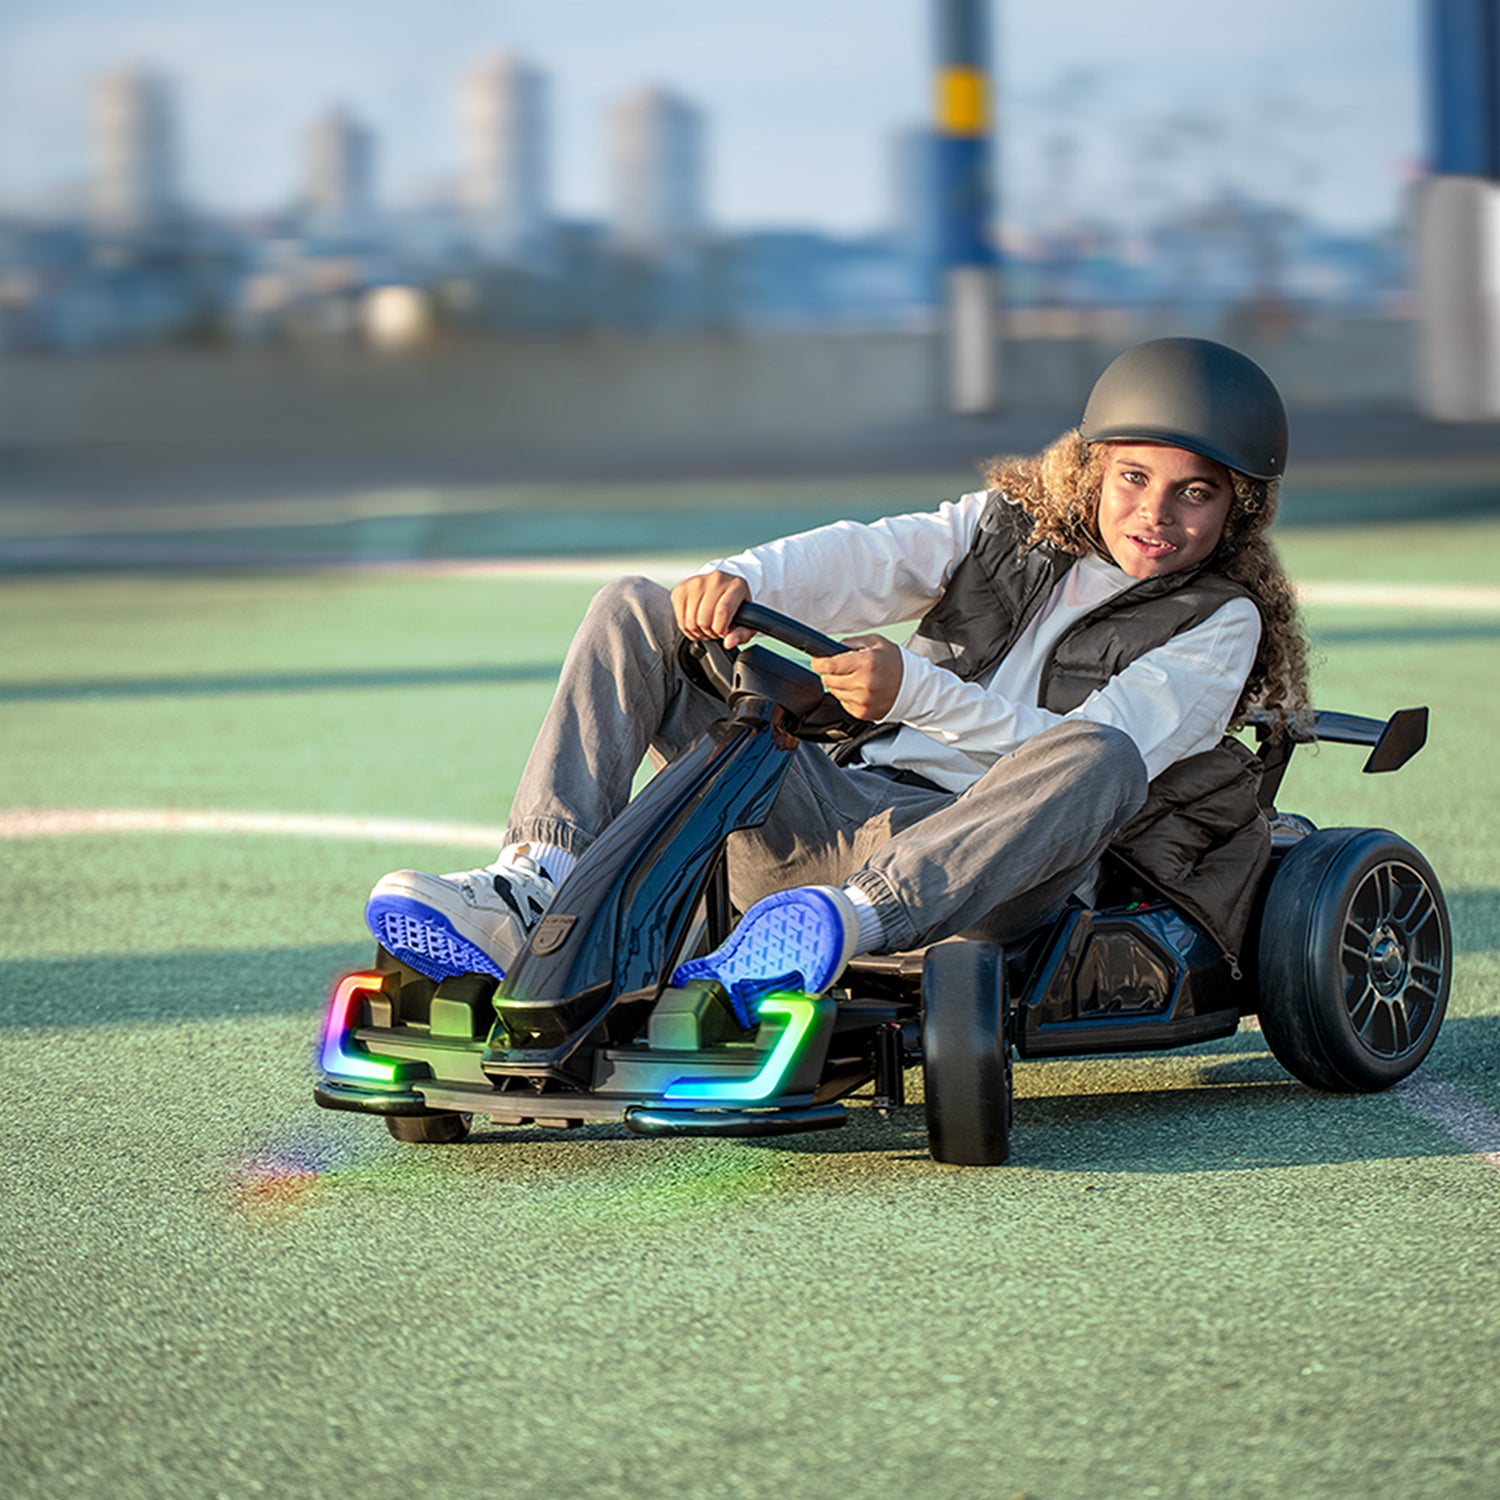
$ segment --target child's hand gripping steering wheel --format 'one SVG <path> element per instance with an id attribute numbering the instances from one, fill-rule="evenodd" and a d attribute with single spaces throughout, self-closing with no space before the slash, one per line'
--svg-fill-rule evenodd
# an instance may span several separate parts
<path id="1" fill-rule="evenodd" d="M 775 700 L 786 710 L 792 722 L 789 726 L 798 738 L 816 742 L 843 742 L 870 728 L 870 722 L 853 717 L 823 686 L 820 677 L 803 666 L 753 646 L 727 650 L 719 641 L 687 641 L 679 641 L 678 659 L 690 681 L 732 705 L 752 689 L 750 679 L 769 669 L 774 678 Z M 739 606 L 732 624 L 753 630 L 790 647 L 818 657 L 834 656 L 850 649 L 838 641 L 764 605 L 748 601 Z"/>

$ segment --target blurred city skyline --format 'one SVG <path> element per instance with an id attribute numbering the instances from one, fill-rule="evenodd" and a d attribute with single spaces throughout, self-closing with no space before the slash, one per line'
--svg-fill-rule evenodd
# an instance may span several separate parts
<path id="1" fill-rule="evenodd" d="M 244 215 L 284 212 L 305 198 L 308 133 L 334 109 L 345 109 L 373 135 L 373 199 L 388 211 L 455 199 L 464 167 L 459 99 L 464 77 L 496 52 L 512 53 L 537 70 L 550 88 L 550 201 L 557 216 L 600 220 L 609 213 L 610 119 L 628 96 L 661 85 L 697 105 L 707 126 L 704 220 L 718 230 L 801 224 L 827 232 L 871 233 L 898 220 L 894 143 L 902 130 L 926 124 L 931 63 L 927 0 L 869 0 L 855 11 L 832 0 L 764 0 L 751 8 L 643 0 L 624 8 L 596 0 L 451 1 L 423 8 L 409 0 L 325 0 L 314 11 L 279 0 L 8 0 L 0 19 L 0 211 L 55 213 L 84 207 L 93 181 L 88 103 L 99 78 L 133 64 L 168 80 L 175 94 L 182 199 L 202 211 Z M 1279 206 L 1346 232 L 1379 232 L 1399 221 L 1403 190 L 1423 157 L 1418 0 L 1326 0 L 1312 13 L 1290 0 L 1267 0 L 1233 12 L 1186 1 L 1009 0 L 994 7 L 999 219 L 1012 234 L 1046 234 L 1069 222 L 1140 223 L 1224 196 Z"/>

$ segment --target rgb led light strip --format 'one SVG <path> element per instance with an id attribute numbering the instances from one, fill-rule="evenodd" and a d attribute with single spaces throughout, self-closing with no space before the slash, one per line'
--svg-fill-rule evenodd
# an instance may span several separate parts
<path id="1" fill-rule="evenodd" d="M 766 1099 L 778 1090 L 811 1030 L 818 1014 L 818 1000 L 800 994 L 774 993 L 765 996 L 760 1005 L 760 1017 L 779 1016 L 785 1017 L 785 1026 L 760 1069 L 750 1077 L 731 1080 L 684 1077 L 675 1080 L 664 1089 L 664 1098 L 671 1102 L 752 1103 Z"/>
<path id="2" fill-rule="evenodd" d="M 323 1070 L 329 1074 L 382 1083 L 393 1083 L 398 1075 L 399 1064 L 370 1056 L 361 1049 L 352 1051 L 349 1036 L 352 1029 L 349 1020 L 350 1012 L 362 995 L 382 990 L 384 976 L 370 972 L 357 972 L 345 976 L 336 986 L 330 1005 L 320 1059 Z"/>

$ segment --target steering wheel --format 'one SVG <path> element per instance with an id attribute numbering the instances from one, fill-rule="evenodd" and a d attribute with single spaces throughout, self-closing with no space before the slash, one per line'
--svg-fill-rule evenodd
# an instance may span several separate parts
<path id="1" fill-rule="evenodd" d="M 812 657 L 828 657 L 844 653 L 850 649 L 842 643 L 769 607 L 750 601 L 740 604 L 731 625 L 755 631 Z"/>
<path id="2" fill-rule="evenodd" d="M 792 732 L 800 739 L 821 742 L 843 742 L 872 727 L 871 722 L 853 717 L 822 685 L 821 679 L 807 668 L 754 645 L 727 650 L 719 641 L 680 640 L 678 660 L 691 681 L 730 704 L 750 690 L 768 691 L 793 718 Z M 748 601 L 739 606 L 732 623 L 815 657 L 839 655 L 852 648 L 767 606 Z"/>

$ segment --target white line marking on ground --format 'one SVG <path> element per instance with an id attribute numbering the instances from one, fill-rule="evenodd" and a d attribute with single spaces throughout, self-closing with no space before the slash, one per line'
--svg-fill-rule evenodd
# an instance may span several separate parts
<path id="1" fill-rule="evenodd" d="M 433 844 L 473 845 L 496 849 L 503 843 L 504 827 L 420 820 L 304 814 L 161 809 L 0 809 L 0 840 L 97 834 L 166 833 L 216 833 L 257 834 Z"/>
<path id="2" fill-rule="evenodd" d="M 1468 611 L 1489 613 L 1500 611 L 1500 588 L 1474 585 L 1437 585 L 1325 582 L 1309 581 L 1295 585 L 1299 601 L 1305 605 L 1369 607 L 1409 610 Z"/>
<path id="3" fill-rule="evenodd" d="M 672 584 L 700 566 L 688 557 L 621 556 L 597 558 L 461 559 L 402 560 L 398 559 L 357 560 L 346 565 L 355 571 L 436 577 L 507 578 L 533 578 L 561 581 L 605 582 L 629 574 L 641 574 Z M 1500 612 L 1500 587 L 1460 585 L 1376 584 L 1310 581 L 1296 585 L 1299 601 L 1306 605 L 1366 607 L 1413 610 Z"/>
<path id="4" fill-rule="evenodd" d="M 561 582 L 608 582 L 627 575 L 642 575 L 669 586 L 697 570 L 704 558 L 686 555 L 676 558 L 650 557 L 495 559 L 486 560 L 440 559 L 413 562 L 374 560 L 350 565 L 361 573 L 395 573 L 405 576 L 456 578 L 529 578 Z"/>
<path id="5" fill-rule="evenodd" d="M 1428 1076 L 1410 1078 L 1397 1086 L 1397 1094 L 1415 1111 L 1444 1130 L 1486 1165 L 1500 1172 L 1500 1118 L 1462 1089 L 1441 1079 Z"/>
<path id="6" fill-rule="evenodd" d="M 692 572 L 706 560 L 699 552 L 677 556 L 632 556 L 463 559 L 459 558 L 299 558 L 293 555 L 249 561 L 242 557 L 239 564 L 263 569 L 445 578 L 533 578 L 550 581 L 603 583 L 628 574 L 642 574 L 669 586 Z M 1295 585 L 1299 601 L 1308 606 L 1371 608 L 1386 610 L 1485 613 L 1500 613 L 1500 588 L 1480 585 L 1361 583 L 1310 580 Z M 370 501 L 375 513 L 384 513 L 382 503 L 389 497 L 375 496 Z M 153 567 L 150 556 L 133 559 L 140 568 Z M 212 559 L 188 559 L 207 567 L 217 566 Z"/>
<path id="7" fill-rule="evenodd" d="M 536 578 L 560 581 L 607 581 L 628 574 L 643 574 L 663 582 L 674 583 L 700 565 L 687 557 L 619 557 L 595 558 L 375 560 L 353 562 L 347 566 L 362 572 L 388 572 L 411 576 Z M 1500 612 L 1500 588 L 1475 585 L 1430 585 L 1309 581 L 1295 585 L 1300 603 L 1313 606 L 1372 607 L 1391 610 L 1489 613 Z"/>

